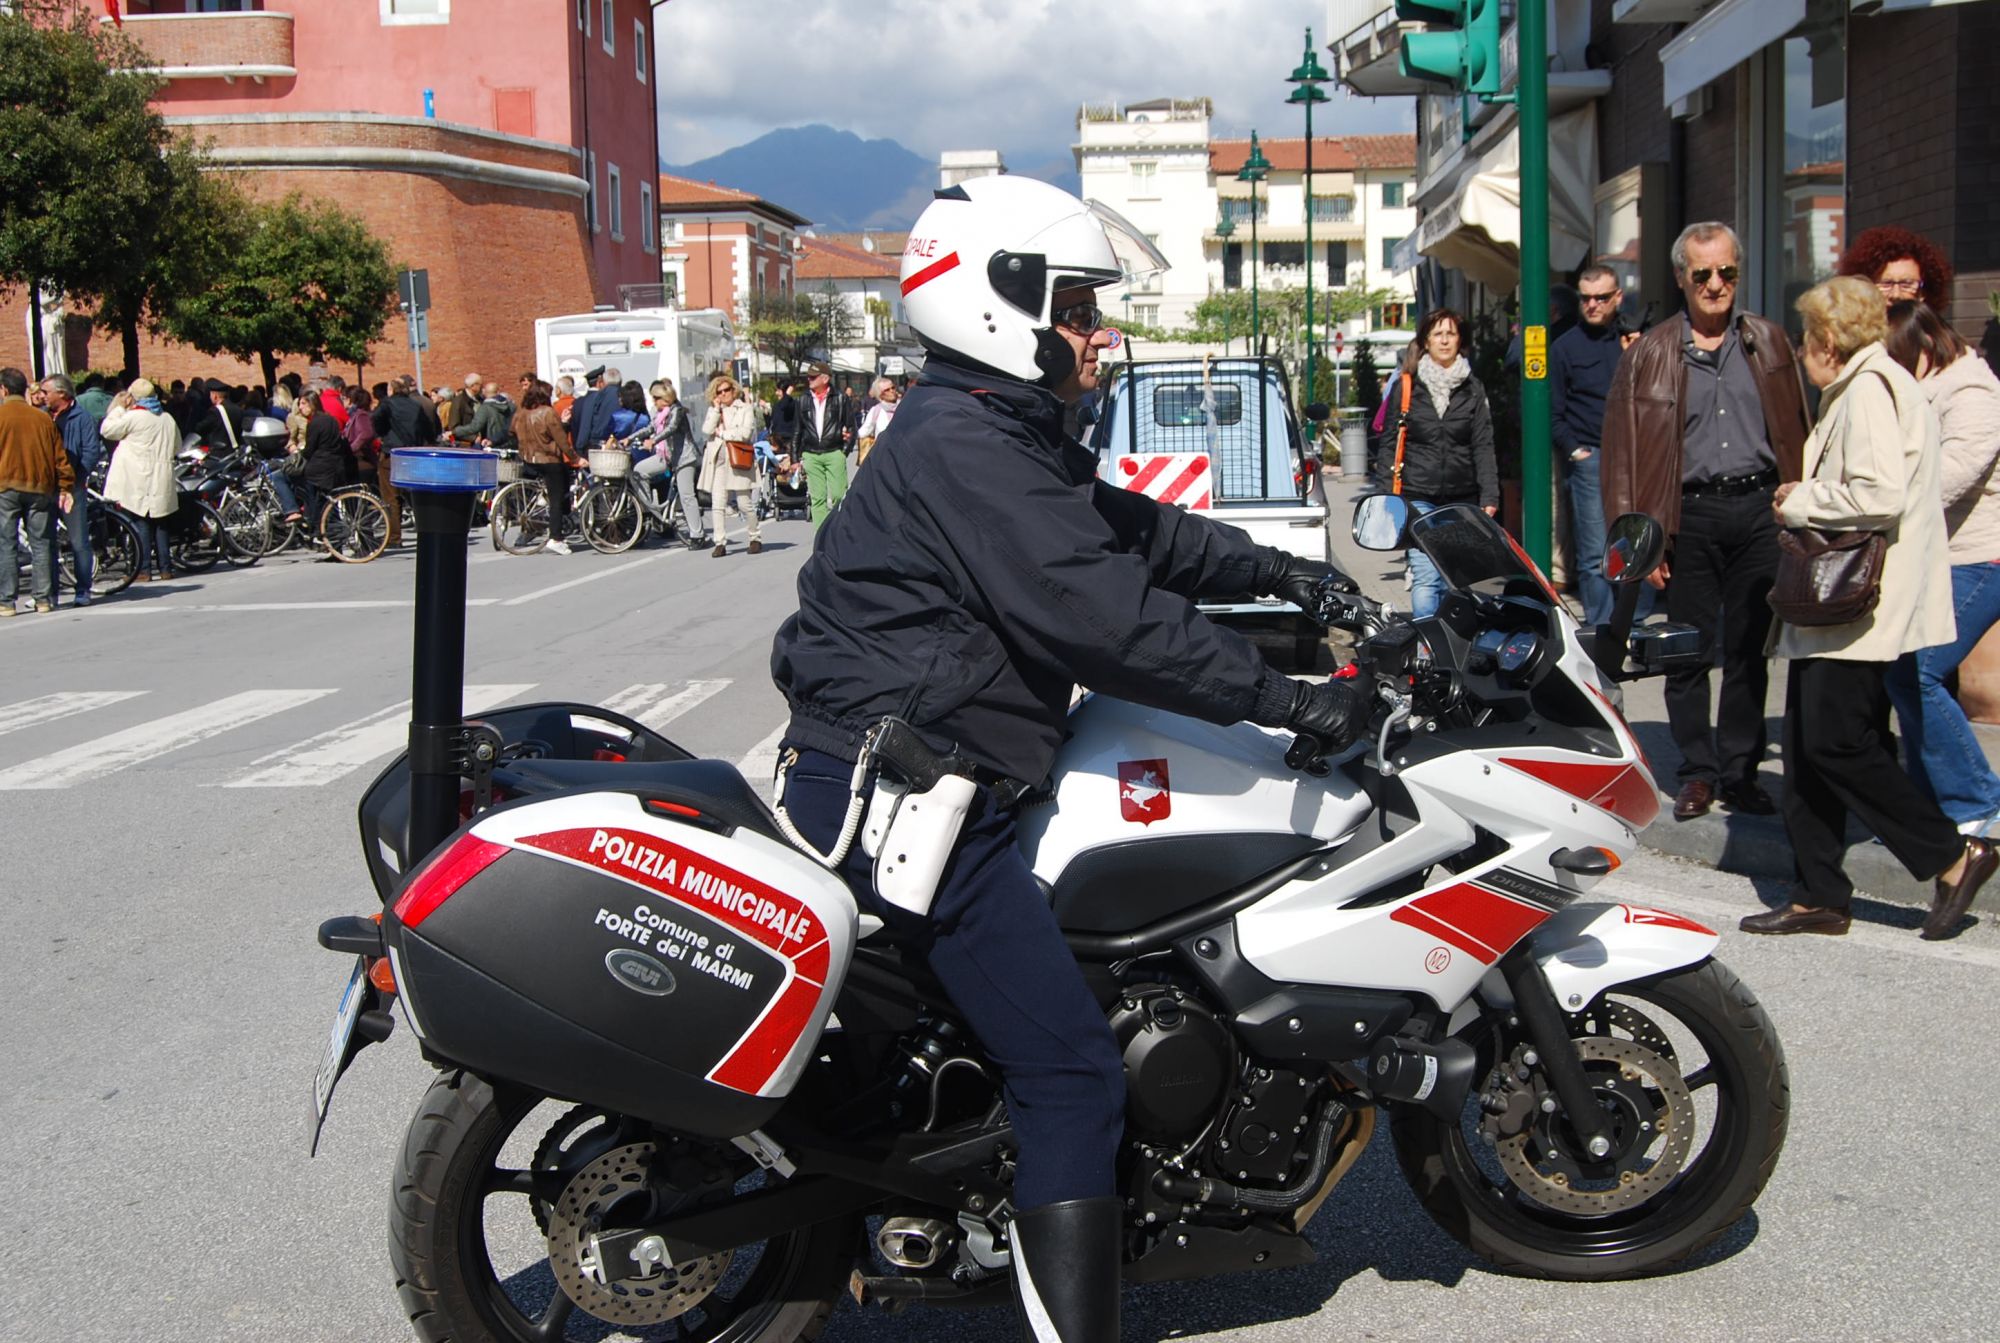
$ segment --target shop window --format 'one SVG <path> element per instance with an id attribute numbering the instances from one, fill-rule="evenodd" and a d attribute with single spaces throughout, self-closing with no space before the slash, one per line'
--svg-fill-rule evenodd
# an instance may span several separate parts
<path id="1" fill-rule="evenodd" d="M 1777 235 L 1783 317 L 1795 340 L 1801 335 L 1794 302 L 1807 288 L 1834 275 L 1838 259 L 1847 244 L 1845 221 L 1845 94 L 1844 25 L 1789 39 L 1782 44 L 1782 172 L 1770 222 Z"/>
<path id="2" fill-rule="evenodd" d="M 1602 184 L 1595 192 L 1593 262 L 1613 269 L 1624 294 L 1619 316 L 1627 327 L 1636 329 L 1644 305 L 1649 301 L 1657 304 L 1663 295 L 1646 293 L 1642 280 L 1642 170 L 1636 167 Z"/>

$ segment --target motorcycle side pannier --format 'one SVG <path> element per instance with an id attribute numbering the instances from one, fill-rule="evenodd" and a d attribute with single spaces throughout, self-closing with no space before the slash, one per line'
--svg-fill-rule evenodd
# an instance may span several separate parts
<path id="1" fill-rule="evenodd" d="M 783 1104 L 812 1056 L 853 952 L 858 911 L 844 882 L 777 839 L 704 816 L 693 806 L 603 790 L 522 802 L 486 813 L 410 876 L 383 923 L 408 1021 L 431 1053 L 480 1073 L 705 1136 L 735 1137 L 759 1127 Z"/>

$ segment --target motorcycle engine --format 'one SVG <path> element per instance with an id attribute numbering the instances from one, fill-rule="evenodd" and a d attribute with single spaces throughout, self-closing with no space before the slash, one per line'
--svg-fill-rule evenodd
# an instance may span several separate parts
<path id="1" fill-rule="evenodd" d="M 1230 1031 L 1208 1008 L 1180 987 L 1163 984 L 1130 985 L 1109 1014 L 1109 1022 L 1122 1050 L 1127 1084 L 1127 1132 L 1142 1142 L 1170 1151 L 1181 1149 L 1201 1136 L 1222 1104 L 1235 1074 L 1236 1051 Z"/>

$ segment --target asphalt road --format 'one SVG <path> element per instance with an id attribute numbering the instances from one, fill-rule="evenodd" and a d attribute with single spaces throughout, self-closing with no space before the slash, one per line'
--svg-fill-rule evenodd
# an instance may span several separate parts
<path id="1" fill-rule="evenodd" d="M 407 1338 L 384 1249 L 389 1172 L 402 1130 L 430 1076 L 405 1033 L 366 1054 L 343 1082 L 318 1159 L 305 1158 L 307 1089 L 347 966 L 312 942 L 319 920 L 375 905 L 356 848 L 353 805 L 400 735 L 399 702 L 407 698 L 413 564 L 407 550 L 359 568 L 288 561 L 145 589 L 89 610 L 0 621 L 0 811 L 9 838 L 0 877 L 11 977 L 0 1026 L 0 1163 L 17 1173 L 0 1209 L 0 1339 L 388 1341 Z M 1919 943 L 1915 911 L 1890 909 L 1846 938 L 1763 941 L 1735 934 L 1733 919 L 1776 891 L 1643 854 L 1613 878 L 1605 894 L 1675 909 L 1724 929 L 1722 956 L 1758 993 L 1779 1027 L 1790 1063 L 1795 1108 L 1784 1158 L 1757 1209 L 1696 1267 L 1644 1283 L 1568 1287 L 1498 1276 L 1427 1222 L 1380 1138 L 1314 1221 L 1315 1266 L 1128 1293 L 1127 1339 L 1519 1338 L 1990 1338 L 2000 1331 L 1993 1293 L 2000 1210 L 1983 1112 L 2000 1056 L 1993 1027 L 2000 939 L 1984 921 L 1951 944 Z M 768 679 L 768 646 L 810 539 L 803 522 L 769 525 L 766 555 L 715 558 L 676 550 L 515 558 L 472 547 L 468 681 L 480 703 L 557 697 L 620 703 L 696 751 L 765 772 L 784 710 Z M 1006 1312 L 864 1314 L 844 1303 L 829 1340 L 1013 1340 Z"/>

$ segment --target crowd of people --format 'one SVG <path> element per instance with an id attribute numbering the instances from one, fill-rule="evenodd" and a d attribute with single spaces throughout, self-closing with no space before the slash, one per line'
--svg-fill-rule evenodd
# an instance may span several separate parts
<path id="1" fill-rule="evenodd" d="M 327 494 L 365 482 L 387 505 L 389 548 L 403 544 L 400 501 L 390 475 L 389 449 L 449 442 L 519 452 L 525 470 L 548 486 L 554 553 L 570 554 L 569 484 L 591 449 L 614 445 L 631 452 L 637 474 L 679 491 L 685 515 L 700 526 L 699 494 L 712 496 L 709 532 L 691 537 L 689 546 L 725 556 L 725 512 L 734 508 L 750 522 L 750 554 L 763 549 L 753 494 L 762 461 L 807 484 L 810 515 L 816 529 L 845 496 L 851 456 L 857 467 L 892 417 L 903 387 L 889 378 L 877 379 L 864 399 L 853 387 L 834 389 L 827 365 L 811 364 L 803 378 L 780 380 L 773 400 L 753 400 L 726 375 L 710 380 L 707 416 L 696 424 L 669 378 L 644 386 L 611 368 L 569 363 L 552 384 L 529 370 L 511 388 L 472 372 L 457 387 L 423 391 L 412 377 L 397 377 L 362 388 L 333 373 L 285 374 L 269 389 L 209 379 L 175 380 L 163 389 L 143 377 L 126 384 L 97 373 L 32 382 L 17 369 L 0 376 L 0 538 L 24 536 L 33 559 L 29 578 L 34 611 L 53 611 L 59 603 L 58 531 L 69 536 L 74 607 L 89 606 L 93 571 L 88 528 L 57 527 L 108 458 L 103 498 L 133 518 L 144 544 L 136 582 L 166 580 L 173 571 L 167 523 L 179 510 L 176 459 L 188 441 L 218 452 L 242 449 L 260 418 L 282 419 L 293 470 L 265 470 L 289 522 L 314 518 Z M 0 566 L 0 617 L 17 614 L 19 577 L 12 563 Z M 730 442 L 750 442 L 757 466 L 733 467 Z M 723 390 L 739 405 L 726 419 L 715 410 Z"/>
<path id="2" fill-rule="evenodd" d="M 1989 835 L 2000 822 L 2000 784 L 1949 685 L 1953 672 L 2000 617 L 2000 378 L 1939 313 L 1951 290 L 1951 265 L 1934 243 L 1904 228 L 1870 228 L 1853 241 L 1834 276 L 1797 299 L 1804 337 L 1796 348 L 1783 326 L 1738 304 L 1742 244 L 1722 222 L 1690 225 L 1671 248 L 1686 310 L 1639 333 L 1620 326 L 1621 287 L 1610 267 L 1586 266 L 1566 295 L 1569 320 L 1550 345 L 1552 449 L 1574 527 L 1573 573 L 1587 625 L 1609 621 L 1614 592 L 1600 571 L 1606 519 L 1634 511 L 1657 518 L 1671 539 L 1667 559 L 1646 580 L 1670 620 L 1699 630 L 1703 657 L 1667 675 L 1664 701 L 1679 756 L 1673 818 L 1687 822 L 1714 809 L 1782 817 L 1797 856 L 1797 885 L 1784 906 L 1742 921 L 1753 934 L 1845 933 L 1853 889 L 1841 862 L 1848 816 L 1859 818 L 1919 879 L 1936 879 L 1924 938 L 1950 937 L 2000 857 Z M 1373 481 L 1422 512 L 1457 502 L 1493 509 L 1499 500 L 1490 408 L 1460 349 L 1464 320 L 1449 308 L 1428 312 L 1377 413 Z M 1878 597 L 1860 617 L 1822 623 L 1775 618 L 1771 598 L 1786 534 L 1879 534 L 1882 554 Z M 1786 793 L 1781 807 L 1760 782 L 1770 658 L 1790 659 L 1783 730 Z M 1413 610 L 1420 617 L 1436 609 L 1440 580 L 1425 559 L 1410 555 Z M 1892 706 L 1903 735 L 1900 762 L 1889 721 Z"/>

